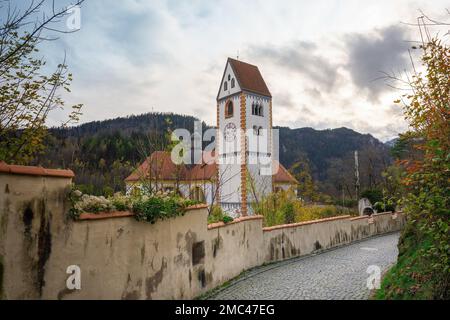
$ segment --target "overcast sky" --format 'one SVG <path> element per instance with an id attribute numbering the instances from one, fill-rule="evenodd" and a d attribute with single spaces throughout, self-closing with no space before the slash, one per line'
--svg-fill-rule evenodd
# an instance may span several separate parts
<path id="1" fill-rule="evenodd" d="M 445 9 L 450 7 L 448 1 L 366 1 L 321 1 L 231 1 L 140 1 L 136 0 L 116 1 L 86 0 L 81 9 L 81 28 L 78 32 L 61 36 L 59 40 L 45 44 L 44 50 L 51 65 L 61 61 L 65 52 L 68 65 L 74 76 L 71 95 L 64 95 L 68 104 L 81 103 L 85 105 L 81 122 L 86 122 L 154 111 L 181 113 L 195 116 L 211 125 L 215 124 L 216 96 L 227 57 L 234 57 L 258 66 L 273 96 L 274 125 L 323 129 L 346 126 L 362 133 L 369 133 L 384 141 L 393 137 L 406 128 L 401 112 L 392 102 L 402 93 L 390 88 L 379 78 L 382 72 L 400 72 L 409 68 L 408 41 L 418 39 L 416 29 L 400 22 L 415 22 L 421 9 L 432 17 L 447 19 Z M 63 117 L 61 111 L 51 115 L 50 124 L 58 125 Z"/>

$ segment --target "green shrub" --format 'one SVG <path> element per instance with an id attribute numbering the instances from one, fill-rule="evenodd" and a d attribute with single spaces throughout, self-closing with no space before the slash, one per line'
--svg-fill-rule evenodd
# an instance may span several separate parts
<path id="1" fill-rule="evenodd" d="M 348 208 L 332 205 L 306 205 L 296 197 L 292 191 L 288 190 L 289 191 L 281 191 L 271 194 L 264 198 L 258 203 L 252 203 L 254 213 L 264 216 L 263 225 L 267 227 L 284 224 L 314 220 L 343 215 L 356 215 L 357 213 L 353 210 Z"/>
<path id="2" fill-rule="evenodd" d="M 285 202 L 281 207 L 282 214 L 284 215 L 284 219 L 286 224 L 290 224 L 295 222 L 295 215 L 294 206 L 292 202 Z"/>
<path id="3" fill-rule="evenodd" d="M 102 194 L 107 197 L 109 197 L 113 196 L 114 192 L 114 189 L 113 188 L 109 186 L 105 186 L 104 188 L 103 186 Z"/>
<path id="4" fill-rule="evenodd" d="M 383 201 L 377 202 L 373 205 L 373 208 L 378 212 L 389 212 L 387 211 L 395 212 L 395 204 L 391 201 L 387 200 L 386 202 L 381 202 Z"/>
<path id="5" fill-rule="evenodd" d="M 183 198 L 177 195 L 171 194 L 159 194 L 152 196 L 127 196 L 117 193 L 110 197 L 106 198 L 102 196 L 96 196 L 84 194 L 78 190 L 72 190 L 69 197 L 72 204 L 69 214 L 72 218 L 77 219 L 81 213 L 94 213 L 120 211 L 131 211 L 135 214 L 135 218 L 140 221 L 146 221 L 152 223 L 159 219 L 164 219 L 184 214 L 185 208 L 191 205 L 198 204 L 198 202 L 193 200 Z"/>
<path id="6" fill-rule="evenodd" d="M 348 208 L 331 205 L 307 205 L 309 206 L 304 206 L 300 208 L 296 213 L 296 217 L 295 221 L 300 222 L 321 219 L 326 218 L 343 215 L 356 215 L 356 212 Z"/>
<path id="7" fill-rule="evenodd" d="M 233 218 L 224 213 L 221 207 L 217 205 L 212 205 L 210 211 L 208 218 L 208 224 L 210 224 L 220 222 L 228 223 L 233 221 Z"/>
<path id="8" fill-rule="evenodd" d="M 261 201 L 252 203 L 252 208 L 255 213 L 263 216 L 263 225 L 267 227 L 289 223 L 294 222 L 295 218 L 295 212 L 303 205 L 301 201 L 296 197 L 295 193 L 291 190 L 282 190 L 275 193 L 272 193 L 263 198 Z"/>
<path id="9" fill-rule="evenodd" d="M 231 217 L 227 215 L 226 215 L 224 216 L 223 216 L 222 220 L 225 224 L 228 223 L 232 222 L 234 219 Z"/>
<path id="10" fill-rule="evenodd" d="M 115 193 L 113 197 L 108 198 L 111 202 L 116 211 L 127 211 L 132 209 L 132 198 L 130 197 L 125 196 L 119 193 Z"/>
<path id="11" fill-rule="evenodd" d="M 134 202 L 132 206 L 132 209 L 135 214 L 136 220 L 149 222 L 153 224 L 159 219 L 163 219 L 162 220 L 174 217 L 184 215 L 185 211 L 185 208 L 191 205 L 197 204 L 199 202 L 188 199 L 186 199 L 176 196 L 169 196 L 163 197 L 154 196 L 150 197 L 143 197 Z"/>
<path id="12" fill-rule="evenodd" d="M 383 300 L 388 299 L 409 299 L 429 300 L 434 299 L 448 299 L 450 295 L 450 280 L 448 272 L 441 268 L 438 273 L 434 270 L 429 258 L 425 252 L 432 250 L 434 240 L 429 236 L 423 239 L 419 242 L 415 241 L 418 233 L 412 225 L 407 225 L 399 241 L 399 256 L 396 265 L 389 270 L 385 275 L 381 283 L 381 288 L 375 292 L 374 298 Z"/>

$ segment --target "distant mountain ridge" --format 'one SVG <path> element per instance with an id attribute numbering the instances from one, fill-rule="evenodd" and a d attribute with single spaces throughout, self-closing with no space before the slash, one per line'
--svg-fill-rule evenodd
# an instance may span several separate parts
<path id="1" fill-rule="evenodd" d="M 45 154 L 38 158 L 36 163 L 46 166 L 72 168 L 76 174 L 75 182 L 87 186 L 92 185 L 93 193 L 101 193 L 100 188 L 109 187 L 114 191 L 119 191 L 123 186 L 123 179 L 129 174 L 133 167 L 139 164 L 152 150 L 161 149 L 165 146 L 164 135 L 168 129 L 185 128 L 193 133 L 194 121 L 200 120 L 192 116 L 169 113 L 147 113 L 143 114 L 100 121 L 95 121 L 64 129 L 52 128 L 47 143 L 48 148 Z M 308 162 L 314 179 L 325 185 L 329 183 L 330 165 L 338 160 L 351 161 L 353 152 L 357 150 L 363 151 L 369 149 L 385 158 L 389 162 L 388 155 L 389 147 L 369 134 L 362 134 L 344 127 L 335 129 L 318 130 L 311 128 L 300 128 L 274 127 L 279 129 L 279 157 L 282 164 L 287 168 L 299 160 Z M 210 128 L 203 121 L 203 130 Z"/>
<path id="2" fill-rule="evenodd" d="M 361 151 L 368 148 L 372 148 L 383 154 L 387 154 L 389 150 L 387 146 L 370 134 L 362 134 L 350 129 L 344 127 L 333 129 L 317 130 L 309 127 L 292 129 L 284 127 L 277 127 L 280 131 L 280 161 L 289 168 L 293 163 L 304 155 L 311 164 L 313 173 L 317 179 L 322 180 L 326 178 L 327 164 L 327 160 L 345 157 L 357 150 Z"/>

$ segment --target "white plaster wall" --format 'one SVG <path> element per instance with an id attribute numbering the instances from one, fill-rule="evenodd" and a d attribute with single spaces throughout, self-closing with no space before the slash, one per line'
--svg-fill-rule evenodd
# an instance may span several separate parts
<path id="1" fill-rule="evenodd" d="M 271 133 L 270 120 L 270 98 L 254 94 L 248 93 L 246 95 L 246 111 L 247 119 L 246 123 L 247 129 L 249 154 L 248 159 L 248 171 L 252 178 L 256 191 L 257 197 L 260 198 L 268 194 L 272 191 L 272 179 L 271 175 L 272 171 L 272 157 L 267 154 L 271 153 L 270 146 L 270 137 Z M 263 106 L 263 116 L 253 115 L 252 112 L 252 104 L 257 103 Z M 263 128 L 264 130 L 261 136 L 256 135 L 253 129 L 254 126 Z M 248 194 L 248 202 L 254 202 L 254 196 L 251 191 Z"/>
<path id="2" fill-rule="evenodd" d="M 225 118 L 225 106 L 228 98 L 219 101 L 219 145 L 218 152 L 220 189 L 220 202 L 240 202 L 241 176 L 240 177 L 241 151 L 240 136 L 241 138 L 240 123 L 241 119 L 240 114 L 240 95 L 237 94 L 229 98 L 233 102 L 234 108 L 233 117 Z M 228 123 L 234 123 L 237 129 L 236 137 L 234 141 L 226 142 L 224 138 L 224 129 Z M 223 155 L 226 154 L 226 159 Z"/>
<path id="3" fill-rule="evenodd" d="M 241 91 L 241 89 L 239 85 L 233 70 L 229 62 L 227 62 L 226 68 L 225 70 L 224 77 L 222 80 L 218 97 L 218 99 L 222 99 L 223 98 Z M 231 80 L 227 80 L 229 75 L 232 80 L 234 77 L 235 81 L 235 87 L 231 89 Z M 224 91 L 224 82 L 227 81 L 228 83 L 228 90 Z"/>
<path id="4" fill-rule="evenodd" d="M 222 181 L 219 187 L 220 193 L 220 202 L 240 202 L 241 188 L 241 178 L 240 171 L 241 173 L 241 168 L 240 164 L 228 164 L 224 165 L 219 165 L 220 174 L 219 176 Z"/>
<path id="5" fill-rule="evenodd" d="M 225 153 L 236 152 L 240 153 L 240 139 L 241 135 L 240 128 L 240 123 L 241 119 L 240 114 L 240 95 L 235 95 L 225 99 L 219 101 L 219 155 Z M 230 142 L 225 141 L 224 136 L 224 129 L 228 123 L 234 123 L 237 129 L 236 136 L 235 140 Z M 230 99 L 233 103 L 234 109 L 233 117 L 225 118 L 225 105 Z"/>
<path id="6" fill-rule="evenodd" d="M 205 207 L 188 210 L 184 216 L 158 221 L 154 224 L 136 221 L 133 217 L 107 218 L 95 220 L 72 221 L 67 215 L 69 207 L 67 197 L 71 183 L 71 179 L 6 175 L 0 174 L 0 261 L 3 266 L 1 294 L 4 299 L 184 299 L 193 298 L 229 280 L 245 270 L 268 262 L 303 255 L 344 244 L 378 234 L 400 230 L 404 223 L 404 217 L 400 214 L 374 214 L 373 218 L 363 217 L 354 218 L 342 217 L 262 229 L 261 217 L 250 217 L 225 225 L 220 223 L 207 228 L 207 211 Z M 66 288 L 67 275 L 66 270 L 69 265 L 77 265 L 81 268 L 82 289 L 73 291 Z M 194 262 L 194 248 L 199 245 L 203 248 L 203 254 Z M 34 212 L 27 223 L 24 214 L 28 207 Z M 44 282 L 37 281 L 41 275 Z"/>

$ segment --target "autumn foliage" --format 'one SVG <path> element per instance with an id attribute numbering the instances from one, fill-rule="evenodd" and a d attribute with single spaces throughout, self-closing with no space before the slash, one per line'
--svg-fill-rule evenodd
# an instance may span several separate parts
<path id="1" fill-rule="evenodd" d="M 418 48 L 423 51 L 422 60 L 423 71 L 415 71 L 409 83 L 411 91 L 396 102 L 401 104 L 411 129 L 406 135 L 421 156 L 399 161 L 398 165 L 403 167 L 405 173 L 401 182 L 405 191 L 401 204 L 407 214 L 408 221 L 399 243 L 399 258 L 397 264 L 386 276 L 381 289 L 377 294 L 377 298 L 392 299 L 448 299 L 450 276 L 449 258 L 450 246 L 449 228 L 450 208 L 450 102 L 450 48 L 440 40 L 434 39 Z"/>

